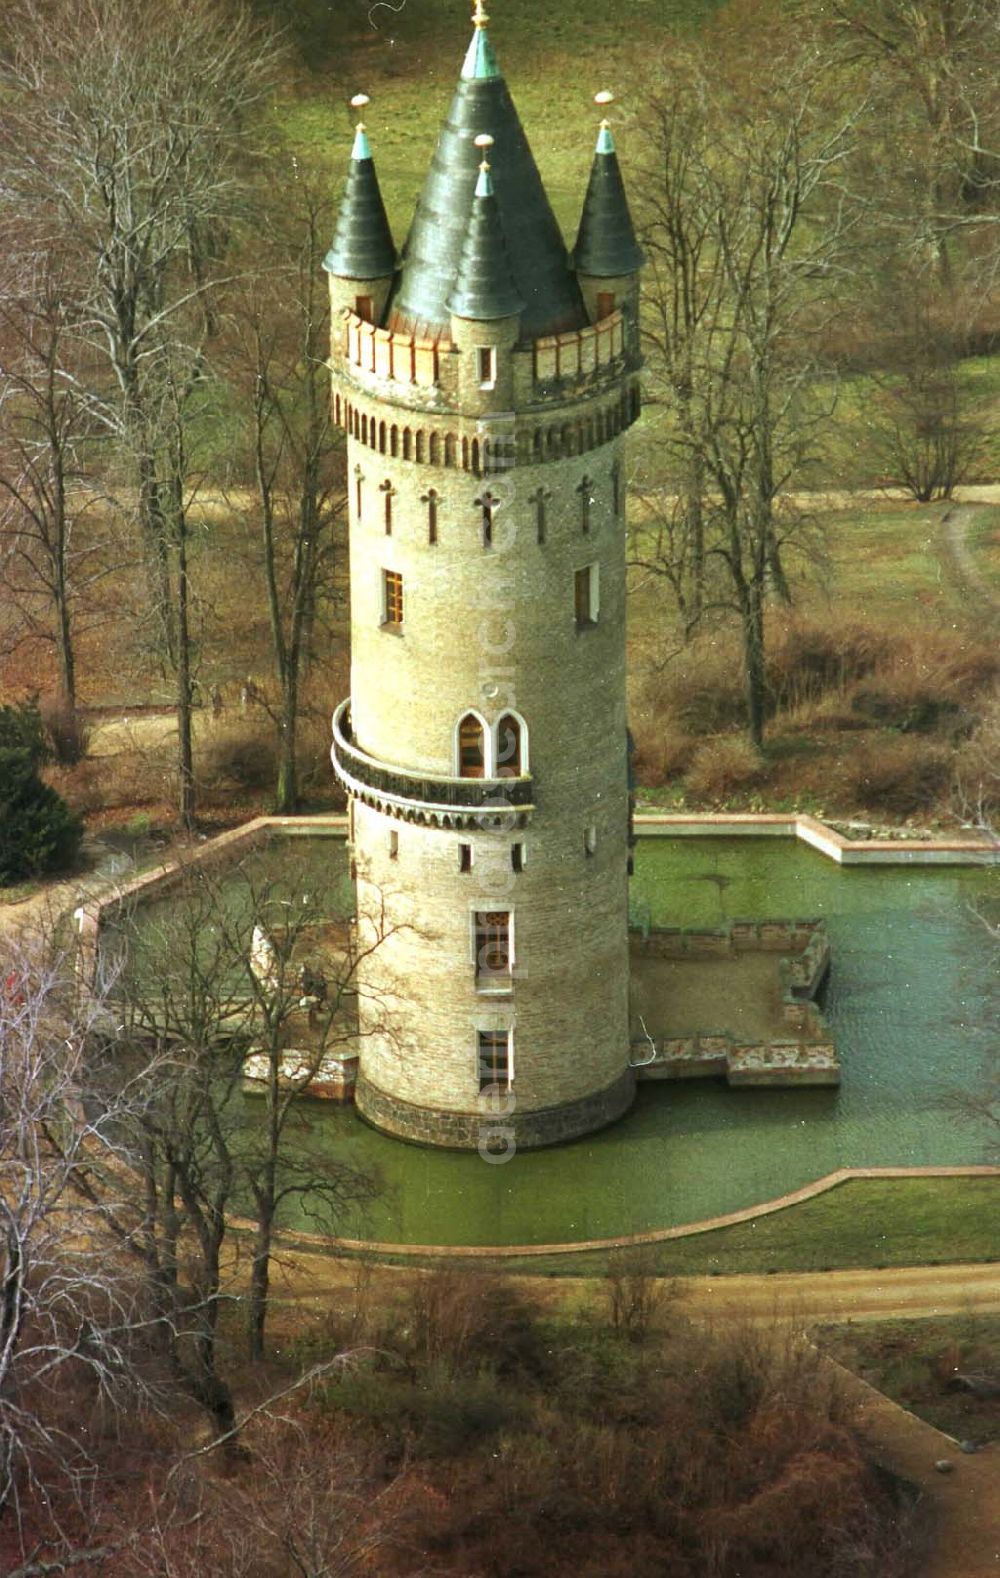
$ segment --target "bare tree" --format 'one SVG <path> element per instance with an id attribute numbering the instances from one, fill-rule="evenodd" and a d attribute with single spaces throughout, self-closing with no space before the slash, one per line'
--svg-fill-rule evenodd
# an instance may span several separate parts
<path id="1" fill-rule="evenodd" d="M 86 449 L 95 437 L 95 426 L 75 377 L 71 306 L 64 298 L 58 277 L 43 269 L 31 282 L 28 294 L 7 290 L 0 293 L 0 338 L 5 348 L 0 376 L 0 551 L 8 609 L 17 613 L 17 623 L 6 635 L 7 647 L 25 640 L 50 643 L 56 651 L 62 704 L 72 720 L 76 710 L 76 641 L 81 621 L 85 629 L 100 617 L 92 594 L 115 564 L 106 523 L 107 503 L 93 487 Z"/>
<path id="2" fill-rule="evenodd" d="M 860 109 L 853 106 L 830 122 L 818 109 L 822 78 L 809 57 L 773 62 L 766 105 L 704 63 L 684 63 L 685 81 L 658 100 L 653 120 L 652 211 L 646 241 L 652 258 L 651 291 L 654 301 L 651 361 L 678 401 L 676 424 L 668 432 L 668 451 L 677 468 L 679 505 L 670 499 L 654 516 L 654 541 L 641 529 L 633 561 L 664 577 L 684 596 L 683 611 L 735 610 L 742 636 L 749 736 L 756 746 L 762 742 L 766 711 L 765 610 L 768 594 L 790 597 L 783 550 L 804 541 L 808 521 L 787 499 L 791 489 L 804 483 L 834 396 L 817 385 L 817 343 L 833 312 L 851 227 L 840 178 Z M 703 586 L 686 592 L 689 576 Z"/>
<path id="3" fill-rule="evenodd" d="M 5 104 L 0 143 L 5 172 L 4 206 L 41 250 L 56 248 L 72 281 L 75 332 L 96 359 L 78 393 L 95 423 L 112 439 L 126 472 L 149 574 L 152 609 L 177 691 L 181 818 L 190 827 L 194 817 L 191 723 L 190 564 L 184 494 L 190 486 L 192 395 L 201 378 L 206 345 L 217 329 L 214 300 L 233 223 L 242 206 L 249 117 L 266 91 L 276 56 L 272 37 L 242 6 L 221 0 L 196 0 L 181 11 L 152 0 L 14 0 L 8 11 L 8 46 L 0 65 Z"/>
<path id="4" fill-rule="evenodd" d="M 30 213 L 39 247 L 56 245 L 74 263 L 80 322 L 111 374 L 109 387 L 86 389 L 95 411 L 131 459 L 141 533 L 152 567 L 162 567 L 164 540 L 153 414 L 158 395 L 149 388 L 150 353 L 172 337 L 176 321 L 193 310 L 212 329 L 208 297 L 232 218 L 241 204 L 239 170 L 247 117 L 266 89 L 275 50 L 269 36 L 242 7 L 199 0 L 181 10 L 149 0 L 67 0 L 13 0 L 6 17 L 8 42 L 2 73 L 6 109 L 0 133 L 7 207 L 22 218 Z M 167 648 L 173 643 L 168 597 L 158 596 Z"/>
<path id="5" fill-rule="evenodd" d="M 836 0 L 822 10 L 824 20 L 843 43 L 848 59 L 871 63 L 879 113 L 876 123 L 890 128 L 881 152 L 887 168 L 880 192 L 905 236 L 933 254 L 940 283 L 948 289 L 954 281 L 955 237 L 960 230 L 981 226 L 989 210 L 995 211 L 1000 179 L 998 132 L 1000 101 L 996 88 L 996 11 L 990 0 Z M 916 214 L 907 194 L 919 194 Z"/>
<path id="6" fill-rule="evenodd" d="M 0 983 L 0 1527 L 11 1522 L 49 1548 L 63 1546 L 99 1477 L 93 1427 L 101 1409 L 120 1413 L 153 1399 L 144 1286 L 120 1255 L 120 1237 L 110 1229 L 122 1196 L 116 1186 L 109 1195 L 96 1180 L 114 1176 L 120 1121 L 131 1097 L 126 1085 L 96 1113 L 86 1102 L 106 1018 L 102 994 L 79 997 L 71 957 L 44 939 L 7 939 Z"/>
<path id="7" fill-rule="evenodd" d="M 891 276 L 884 300 L 891 304 L 893 331 L 883 335 L 884 365 L 873 377 L 874 391 L 863 415 L 881 481 L 904 488 L 918 502 L 952 498 L 955 487 L 966 478 L 980 448 L 981 433 L 958 367 L 963 337 L 946 305 L 928 290 L 926 282 L 909 271 Z"/>
<path id="8" fill-rule="evenodd" d="M 197 1319 L 197 1374 L 217 1384 L 217 1317 L 223 1297 L 222 1252 L 229 1214 L 236 1204 L 255 1221 L 248 1308 L 251 1358 L 263 1356 L 274 1239 L 283 1205 L 297 1199 L 320 1226 L 332 1233 L 347 1211 L 371 1201 L 377 1190 L 370 1176 L 321 1153 L 298 1122 L 299 1100 L 326 1077 L 333 1060 L 357 1050 L 356 975 L 366 953 L 382 944 L 384 933 L 360 945 L 352 926 L 327 920 L 307 865 L 295 863 L 278 881 L 252 856 L 223 879 L 195 867 L 182 876 L 167 914 L 137 910 L 118 932 L 125 951 L 122 978 L 129 1038 L 169 1059 L 171 1078 L 150 1089 L 133 1148 L 146 1183 L 145 1241 L 148 1266 L 172 1299 L 179 1289 L 180 1238 L 191 1234 L 198 1254 L 188 1265 L 195 1296 L 188 1302 Z M 264 1107 L 249 1123 L 243 1087 L 243 1062 L 252 1051 L 259 1073 L 254 1087 Z"/>
<path id="9" fill-rule="evenodd" d="M 278 812 L 294 812 L 299 799 L 296 752 L 302 681 L 312 656 L 318 612 L 331 603 L 335 526 L 346 502 L 342 450 L 333 440 L 326 362 L 328 347 L 328 303 L 320 263 L 330 225 L 327 204 L 302 180 L 295 190 L 298 203 L 261 230 L 261 247 L 265 254 L 256 273 L 234 293 L 232 305 L 233 352 L 230 365 L 247 417 L 246 427 L 252 452 L 248 460 L 256 491 L 255 507 L 278 701 L 273 713 L 279 746 L 275 804 Z"/>

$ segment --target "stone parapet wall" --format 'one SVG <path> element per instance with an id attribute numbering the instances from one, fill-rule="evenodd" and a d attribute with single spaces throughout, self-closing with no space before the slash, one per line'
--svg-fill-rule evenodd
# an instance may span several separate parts
<path id="1" fill-rule="evenodd" d="M 361 1071 L 354 1091 L 357 1110 L 378 1129 L 401 1138 L 431 1146 L 464 1150 L 480 1150 L 499 1157 L 519 1149 L 532 1149 L 569 1141 L 614 1122 L 627 1111 L 633 1099 L 635 1082 L 633 1072 L 627 1068 L 610 1086 L 565 1104 L 522 1112 L 514 1105 L 512 1112 L 493 1116 L 485 1102 L 482 1112 L 461 1113 L 429 1109 L 402 1100 L 379 1089 Z"/>
<path id="2" fill-rule="evenodd" d="M 724 1078 L 732 1086 L 779 1085 L 837 1085 L 840 1081 L 840 1066 L 835 1047 L 829 1039 L 774 1040 L 762 1043 L 742 1043 L 722 1033 L 691 1037 L 636 1039 L 632 1044 L 636 1076 L 641 1081 L 674 1080 L 708 1077 Z M 639 1061 L 649 1049 L 651 1039 L 656 1056 L 648 1062 Z"/>

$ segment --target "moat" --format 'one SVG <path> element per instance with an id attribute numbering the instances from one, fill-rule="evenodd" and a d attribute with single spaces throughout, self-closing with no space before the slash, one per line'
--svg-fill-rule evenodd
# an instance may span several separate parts
<path id="1" fill-rule="evenodd" d="M 362 1219 L 340 1224 L 342 1235 L 403 1243 L 480 1245 L 577 1241 L 682 1224 L 761 1203 L 842 1167 L 956 1165 L 983 1161 L 985 1130 L 952 1114 L 948 1098 L 957 1090 L 975 1088 L 996 1033 L 996 959 L 977 910 L 998 905 L 995 870 L 983 866 L 842 868 L 789 839 L 654 836 L 639 841 L 633 903 L 655 924 L 714 929 L 739 916 L 814 916 L 827 922 L 834 962 L 821 1005 L 841 1059 L 841 1088 L 735 1090 L 714 1079 L 640 1085 L 633 1109 L 613 1127 L 564 1147 L 518 1154 L 502 1165 L 488 1165 L 479 1156 L 412 1146 L 376 1133 L 347 1108 L 305 1098 L 296 1119 L 308 1149 L 378 1171 L 383 1193 Z M 305 871 L 331 917 L 344 914 L 350 892 L 341 838 L 277 838 L 254 859 L 275 880 Z M 235 911 L 244 902 L 245 886 L 236 872 L 224 880 Z M 724 1028 L 724 1005 L 709 1003 L 714 1028 Z M 304 1212 L 284 1225 L 316 1229 Z M 152 923 L 166 900 L 141 906 Z M 259 1103 L 246 1097 L 247 1119 L 252 1122 Z"/>

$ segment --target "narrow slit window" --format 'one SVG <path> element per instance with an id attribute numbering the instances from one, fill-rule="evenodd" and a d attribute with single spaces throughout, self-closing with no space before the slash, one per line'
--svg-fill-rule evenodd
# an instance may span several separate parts
<path id="1" fill-rule="evenodd" d="M 496 351 L 494 347 L 479 347 L 477 351 L 478 379 L 481 388 L 488 389 L 495 387 L 496 377 Z"/>
<path id="2" fill-rule="evenodd" d="M 621 466 L 617 460 L 611 468 L 611 477 L 613 508 L 616 518 L 621 513 Z"/>
<path id="3" fill-rule="evenodd" d="M 535 505 L 536 537 L 538 545 L 544 545 L 547 533 L 547 503 L 551 495 L 550 491 L 540 486 L 532 496 Z"/>
<path id="4" fill-rule="evenodd" d="M 584 629 L 596 624 L 598 615 L 598 568 L 595 563 L 576 570 L 574 578 L 575 615 L 577 628 Z"/>
<path id="5" fill-rule="evenodd" d="M 399 572 L 383 569 L 383 624 L 395 628 L 401 627 L 403 620 L 403 578 Z"/>
<path id="6" fill-rule="evenodd" d="M 495 514 L 498 502 L 491 492 L 486 492 L 474 501 L 481 508 L 481 524 L 482 544 L 483 548 L 491 548 L 493 541 L 493 537 Z"/>
<path id="7" fill-rule="evenodd" d="M 483 778 L 485 774 L 485 738 L 483 724 L 474 714 L 468 714 L 461 721 L 459 728 L 459 776 L 463 778 Z"/>
<path id="8" fill-rule="evenodd" d="M 399 848 L 399 832 L 395 829 L 391 829 L 388 834 L 388 854 L 391 859 L 397 859 Z"/>
<path id="9" fill-rule="evenodd" d="M 584 535 L 588 535 L 591 527 L 591 512 L 594 501 L 593 492 L 594 481 L 585 474 L 576 490 L 580 499 L 580 518 L 581 530 Z"/>
<path id="10" fill-rule="evenodd" d="M 521 873 L 524 869 L 524 844 L 521 842 L 516 842 L 511 845 L 511 866 L 514 873 Z"/>
<path id="11" fill-rule="evenodd" d="M 597 843 L 597 831 L 595 825 L 590 825 L 585 829 L 584 842 L 584 848 L 586 856 L 591 857 L 596 853 Z"/>
<path id="12" fill-rule="evenodd" d="M 479 1087 L 481 1092 L 492 1089 L 502 1092 L 509 1089 L 513 1076 L 513 1070 L 510 1032 L 505 1030 L 481 1030 L 477 1032 L 478 1046 L 478 1067 Z"/>
<path id="13" fill-rule="evenodd" d="M 393 507 L 394 489 L 391 481 L 387 479 L 379 486 L 384 498 L 384 529 L 387 536 L 392 535 L 393 517 Z"/>
<path id="14" fill-rule="evenodd" d="M 438 514 L 439 496 L 436 489 L 430 487 L 420 500 L 425 504 L 427 511 L 427 520 L 428 542 L 431 546 L 438 542 Z"/>
<path id="15" fill-rule="evenodd" d="M 512 970 L 511 935 L 511 916 L 509 911 L 497 912 L 475 912 L 475 969 L 477 986 L 488 988 L 492 986 L 504 987 L 510 982 Z"/>
<path id="16" fill-rule="evenodd" d="M 356 515 L 359 521 L 362 517 L 363 497 L 363 483 L 364 479 L 362 469 L 359 466 L 355 468 L 354 476 L 355 480 L 355 501 Z"/>
<path id="17" fill-rule="evenodd" d="M 459 869 L 460 873 L 466 873 L 471 872 L 473 865 L 473 852 L 472 845 L 468 843 L 460 843 L 458 847 L 459 857 Z"/>

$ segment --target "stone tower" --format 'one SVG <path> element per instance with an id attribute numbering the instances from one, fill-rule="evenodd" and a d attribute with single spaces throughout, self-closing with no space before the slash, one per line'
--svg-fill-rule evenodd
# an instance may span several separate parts
<path id="1" fill-rule="evenodd" d="M 602 123 L 575 250 L 569 257 L 486 30 L 487 18 L 477 0 L 473 37 L 403 252 L 397 259 L 366 133 L 359 126 L 327 270 L 331 278 L 333 414 L 348 436 L 352 644 L 351 696 L 335 711 L 332 763 L 348 793 L 360 945 L 358 1110 L 376 1126 L 396 1135 L 504 1159 L 516 1148 L 575 1138 L 616 1118 L 630 1105 L 627 921 L 628 805 L 625 694 L 624 432 L 638 415 L 637 275 L 641 262 L 608 123 Z"/>

